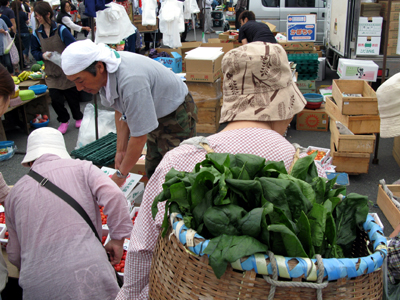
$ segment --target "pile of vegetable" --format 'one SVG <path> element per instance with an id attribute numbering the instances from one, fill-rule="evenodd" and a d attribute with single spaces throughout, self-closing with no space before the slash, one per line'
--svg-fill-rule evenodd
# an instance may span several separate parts
<path id="1" fill-rule="evenodd" d="M 186 226 L 193 229 L 210 242 L 203 252 L 209 255 L 209 263 L 219 279 L 224 273 L 228 264 L 244 257 L 270 250 L 279 256 L 313 258 L 319 253 L 325 258 L 338 258 L 351 257 L 352 242 L 356 239 L 357 226 L 361 227 L 365 221 L 369 210 L 367 197 L 350 192 L 342 201 L 342 195 L 346 194 L 345 188 L 334 188 L 336 179 L 329 180 L 319 177 L 314 162 L 317 152 L 296 161 L 289 176 L 283 162 L 273 162 L 254 155 L 244 154 L 209 153 L 205 160 L 197 164 L 193 172 L 181 172 L 171 169 L 166 176 L 162 191 L 155 199 L 152 206 L 152 214 L 154 219 L 158 211 L 157 204 L 166 200 L 165 214 L 162 226 L 164 237 L 169 227 L 169 214 L 176 212 L 181 214 Z"/>

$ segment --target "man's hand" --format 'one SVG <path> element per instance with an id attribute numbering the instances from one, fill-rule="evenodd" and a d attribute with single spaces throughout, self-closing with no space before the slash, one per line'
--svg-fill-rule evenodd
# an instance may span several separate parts
<path id="1" fill-rule="evenodd" d="M 0 33 L 5 34 L 6 34 L 6 31 L 4 29 L 0 29 Z"/>
<path id="2" fill-rule="evenodd" d="M 115 172 L 111 178 L 120 188 L 125 182 L 126 180 L 126 178 L 119 178 Z"/>
<path id="3" fill-rule="evenodd" d="M 111 239 L 105 246 L 106 252 L 109 254 L 110 258 L 110 263 L 113 265 L 115 265 L 119 263 L 122 257 L 123 253 L 123 244 L 125 239 L 119 240 L 115 240 Z"/>

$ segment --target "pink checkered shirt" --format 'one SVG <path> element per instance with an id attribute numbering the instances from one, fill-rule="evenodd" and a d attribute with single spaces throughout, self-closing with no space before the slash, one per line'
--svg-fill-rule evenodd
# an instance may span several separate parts
<path id="1" fill-rule="evenodd" d="M 159 211 L 155 220 L 152 219 L 151 208 L 154 199 L 162 190 L 162 185 L 165 180 L 165 176 L 172 167 L 179 171 L 191 172 L 197 163 L 205 159 L 206 151 L 202 149 L 198 149 L 191 145 L 182 145 L 167 153 L 151 178 L 146 187 L 139 213 L 136 219 L 134 227 L 132 231 L 125 265 L 124 280 L 124 286 L 120 291 L 116 299 L 148 299 L 149 289 L 149 276 L 153 252 L 159 235 L 164 214 L 165 202 L 161 203 L 157 206 Z M 279 161 L 283 160 L 287 169 L 289 168 L 295 153 L 294 147 L 284 138 L 274 131 L 257 128 L 244 128 L 235 130 L 223 132 L 207 137 L 209 144 L 214 151 L 220 153 L 230 153 L 234 154 L 241 153 L 252 154 L 260 156 L 272 161 Z M 318 168 L 319 176 L 326 177 L 322 169 Z"/>

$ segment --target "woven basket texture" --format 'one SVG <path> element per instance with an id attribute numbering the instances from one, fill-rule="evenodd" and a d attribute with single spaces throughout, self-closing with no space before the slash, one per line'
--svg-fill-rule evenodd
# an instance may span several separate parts
<path id="1" fill-rule="evenodd" d="M 168 238 L 171 231 L 164 237 L 159 236 L 153 256 L 149 282 L 150 286 L 149 293 L 149 299 L 252 299 L 268 299 L 270 285 L 260 276 L 256 274 L 254 270 L 245 272 L 235 270 L 229 265 L 221 279 L 217 279 L 212 269 L 208 264 L 208 259 L 207 255 L 200 257 L 188 253 L 183 245 L 172 235 Z M 366 300 L 382 299 L 383 285 L 382 270 L 378 269 L 377 271 L 350 279 L 345 278 L 335 281 L 330 281 L 327 287 L 323 289 L 323 300 L 359 299 Z M 299 299 L 317 299 L 317 291 L 311 288 L 276 287 L 274 300 Z M 368 255 L 366 243 L 367 236 L 363 230 L 358 236 L 353 245 L 353 257 L 362 257 Z M 293 279 L 294 282 L 301 279 Z M 289 280 L 278 278 L 282 280 Z"/>

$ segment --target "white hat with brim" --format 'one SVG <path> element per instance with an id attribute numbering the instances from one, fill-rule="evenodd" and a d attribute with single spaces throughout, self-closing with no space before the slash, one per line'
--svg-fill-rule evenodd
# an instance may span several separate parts
<path id="1" fill-rule="evenodd" d="M 24 167 L 29 167 L 28 163 L 34 161 L 40 157 L 45 154 L 53 154 L 58 156 L 63 159 L 71 159 L 71 158 L 66 149 L 65 142 L 63 136 L 61 132 L 53 128 L 46 127 L 44 128 L 39 128 L 35 130 L 30 134 L 28 138 L 26 155 L 21 163 Z"/>
<path id="2" fill-rule="evenodd" d="M 386 81 L 378 88 L 376 92 L 378 103 L 378 108 L 381 122 L 380 127 L 380 137 L 385 138 L 390 138 L 400 136 L 400 73 L 397 73 L 390 78 Z"/>

